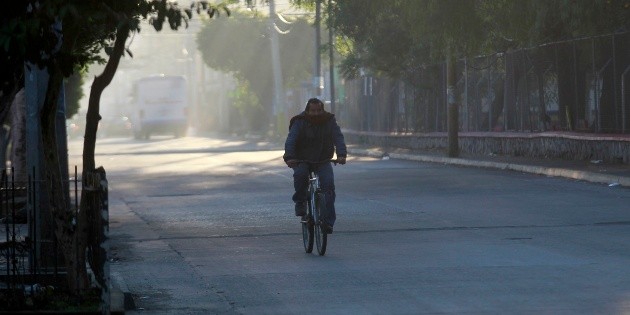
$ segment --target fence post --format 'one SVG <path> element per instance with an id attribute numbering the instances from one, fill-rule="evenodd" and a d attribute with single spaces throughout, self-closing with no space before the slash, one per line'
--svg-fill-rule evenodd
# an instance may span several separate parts
<path id="1" fill-rule="evenodd" d="M 621 76 L 621 106 L 622 126 L 622 133 L 626 133 L 626 100 L 625 93 L 626 95 L 625 82 L 625 77 L 626 73 L 630 70 L 630 66 L 628 66 L 624 71 Z"/>
<path id="2" fill-rule="evenodd" d="M 493 109 L 493 102 L 490 98 L 490 93 L 492 86 L 492 73 L 489 69 L 488 72 L 488 90 L 487 94 L 488 110 L 488 130 L 486 131 L 492 131 L 492 121 L 493 117 L 492 113 Z M 496 97 L 496 94 L 493 90 L 494 97 Z"/>
<path id="3" fill-rule="evenodd" d="M 459 127 L 458 120 L 459 119 L 458 106 L 456 99 L 456 73 L 457 62 L 451 50 L 448 55 L 446 64 L 447 70 L 447 116 L 448 150 L 448 157 L 458 157 L 459 153 L 458 138 L 458 131 Z"/>
<path id="4" fill-rule="evenodd" d="M 596 114 L 595 118 L 596 126 L 596 132 L 600 132 L 600 115 L 599 111 L 598 86 L 598 81 L 599 77 L 596 72 L 595 59 L 595 40 L 594 36 L 591 40 L 591 55 L 592 61 L 593 85 L 592 83 L 593 89 L 593 100 L 595 107 Z"/>
<path id="5" fill-rule="evenodd" d="M 615 120 L 615 129 L 619 130 L 618 104 L 617 87 L 617 77 L 616 56 L 616 52 L 615 35 L 613 32 L 612 37 L 612 52 L 613 74 L 613 83 L 614 89 L 613 87 L 614 97 L 613 105 Z"/>
<path id="6" fill-rule="evenodd" d="M 467 58 L 464 58 L 464 102 L 463 107 L 465 110 L 465 121 L 466 131 L 470 131 L 470 112 L 468 100 L 468 67 Z"/>

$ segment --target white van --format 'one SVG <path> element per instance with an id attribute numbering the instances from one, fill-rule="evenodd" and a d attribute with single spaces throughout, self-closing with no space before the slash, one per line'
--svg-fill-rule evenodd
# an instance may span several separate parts
<path id="1" fill-rule="evenodd" d="M 186 81 L 185 76 L 173 76 L 157 75 L 139 79 L 134 83 L 133 96 L 135 109 L 132 112 L 131 118 L 133 127 L 134 138 L 138 139 L 142 138 L 149 139 L 152 134 L 165 133 L 172 134 L 176 137 L 180 137 L 185 134 L 188 124 L 188 107 Z"/>

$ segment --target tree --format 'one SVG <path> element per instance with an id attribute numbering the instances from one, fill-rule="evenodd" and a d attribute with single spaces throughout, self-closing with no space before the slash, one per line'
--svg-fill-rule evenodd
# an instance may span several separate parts
<path id="1" fill-rule="evenodd" d="M 336 2 L 332 15 L 338 36 L 348 42 L 349 49 L 342 62 L 343 73 L 348 77 L 356 76 L 361 69 L 384 74 L 392 78 L 413 82 L 414 73 L 425 71 L 424 66 L 435 62 L 454 64 L 454 59 L 479 55 L 509 52 L 556 41 L 561 41 L 595 35 L 608 34 L 628 29 L 630 21 L 630 1 L 626 0 L 539 0 L 525 1 L 503 0 L 472 0 L 370 1 L 348 0 Z M 557 54 L 561 56 L 553 69 L 560 78 L 559 93 L 560 110 L 565 113 L 559 117 L 573 117 L 584 112 L 585 100 L 584 95 L 575 93 L 576 89 L 585 89 L 583 79 L 576 84 L 570 84 L 572 80 L 562 78 L 569 76 L 584 77 L 585 70 L 588 65 L 579 53 L 574 56 L 572 46 L 559 47 Z M 612 67 L 608 67 L 604 76 L 604 86 L 602 90 L 602 109 L 612 115 L 617 108 L 612 94 L 613 80 Z M 628 58 L 623 46 L 617 41 L 615 62 L 626 64 Z M 511 75 L 517 81 L 504 83 L 517 87 L 522 69 L 514 66 Z M 492 109 L 502 110 L 503 102 L 499 101 L 500 106 Z M 575 121 L 568 120 L 567 125 L 575 126 Z M 455 70 L 448 73 L 459 75 L 461 71 Z M 497 91 L 497 96 L 504 95 L 504 91 Z M 542 75 L 541 69 L 536 69 L 538 76 Z M 449 125 L 455 126 L 455 122 L 450 120 Z M 491 115 L 496 120 L 500 115 Z M 498 85 L 504 85 L 501 79 Z"/>
<path id="2" fill-rule="evenodd" d="M 336 4 L 333 17 L 338 33 L 351 39 L 354 49 L 342 65 L 347 75 L 356 75 L 359 69 L 372 69 L 396 78 L 410 80 L 413 76 L 413 72 L 434 61 L 447 62 L 447 73 L 449 144 L 449 156 L 458 156 L 457 136 L 458 124 L 457 102 L 455 96 L 456 58 L 478 52 L 481 46 L 484 23 L 476 14 L 474 1 L 443 0 L 425 0 L 423 1 L 371 1 L 367 3 L 359 1 L 344 1 Z"/>
<path id="3" fill-rule="evenodd" d="M 269 31 L 278 31 L 268 29 L 267 18 L 262 16 L 237 12 L 229 19 L 216 20 L 205 25 L 197 37 L 197 42 L 204 61 L 211 68 L 233 74 L 244 86 L 248 86 L 262 104 L 251 104 L 247 110 L 257 118 L 250 123 L 249 129 L 261 131 L 271 123 L 273 98 L 273 82 L 270 78 L 272 73 L 271 54 L 269 35 Z M 282 64 L 282 79 L 290 87 L 298 87 L 304 78 L 308 77 L 312 68 L 312 30 L 307 20 L 301 18 L 293 21 L 288 25 L 278 26 L 285 29 L 279 37 L 280 57 Z M 246 104 L 241 104 L 239 110 L 243 110 Z"/>
<path id="4" fill-rule="evenodd" d="M 332 19 L 338 39 L 336 43 L 343 59 L 340 64 L 341 71 L 346 77 L 351 78 L 359 76 L 361 69 L 368 70 L 375 74 L 382 73 L 397 78 L 408 78 L 411 69 L 416 69 L 429 59 L 429 48 L 418 38 L 413 37 L 411 20 L 405 16 L 404 12 L 410 8 L 410 3 L 403 1 L 350 1 L 338 1 L 330 11 L 332 15 L 327 18 Z"/>
<path id="5" fill-rule="evenodd" d="M 230 109 L 231 114 L 229 116 L 230 131 L 235 132 L 240 132 L 244 130 L 249 130 L 254 126 L 261 124 L 261 117 L 265 117 L 264 111 L 257 96 L 252 92 L 248 81 L 239 81 L 235 89 L 228 94 L 232 105 Z"/>
<path id="6" fill-rule="evenodd" d="M 165 0 L 55 0 L 43 1 L 31 0 L 9 5 L 2 12 L 0 43 L 3 68 L 8 70 L 2 72 L 2 99 L 0 115 L 7 115 L 10 102 L 4 101 L 13 98 L 23 85 L 24 67 L 25 62 L 47 70 L 49 78 L 41 119 L 45 177 L 51 197 L 51 209 L 56 228 L 55 232 L 64 257 L 69 287 L 73 292 L 83 290 L 90 284 L 85 265 L 85 249 L 90 247 L 94 250 L 94 244 L 88 244 L 94 238 L 88 224 L 90 218 L 100 218 L 100 205 L 94 202 L 95 195 L 89 193 L 92 187 L 83 186 L 80 211 L 76 217 L 63 192 L 67 190 L 66 180 L 61 175 L 55 130 L 55 114 L 62 81 L 76 70 L 95 62 L 106 63 L 103 73 L 95 78 L 90 94 L 84 141 L 82 184 L 91 183 L 93 177 L 102 173 L 95 168 L 94 153 L 99 116 L 99 103 L 101 94 L 112 80 L 121 57 L 126 51 L 131 57 L 131 52 L 126 49 L 125 43 L 132 32 L 140 31 L 140 21 L 145 18 L 157 31 L 161 30 L 164 23 L 168 23 L 170 28 L 177 29 L 187 23 L 194 10 L 207 12 L 211 17 L 222 11 L 230 13 L 225 5 L 210 5 L 205 1 L 197 2 L 189 9 L 182 9 Z"/>
<path id="7" fill-rule="evenodd" d="M 459 153 L 458 141 L 459 119 L 459 103 L 455 96 L 460 94 L 456 92 L 457 58 L 478 52 L 482 39 L 483 22 L 476 13 L 474 1 L 442 0 L 426 1 L 425 24 L 419 24 L 423 26 L 419 28 L 417 36 L 428 36 L 432 49 L 439 56 L 445 56 L 447 67 L 447 85 L 448 153 L 449 157 L 457 157 Z"/>
<path id="8" fill-rule="evenodd" d="M 82 88 L 85 80 L 85 71 L 76 71 L 70 76 L 64 79 L 65 98 L 66 104 L 65 112 L 66 114 L 66 118 L 72 118 L 78 111 L 80 107 L 79 101 L 84 95 Z"/>
<path id="9" fill-rule="evenodd" d="M 3 67 L 9 71 L 3 72 L 2 81 L 2 91 L 3 99 L 1 112 L 9 111 L 10 103 L 4 101 L 11 99 L 15 96 L 14 91 L 20 90 L 24 85 L 24 66 L 33 67 L 47 68 L 50 78 L 45 103 L 41 117 L 43 147 L 45 159 L 45 166 L 47 183 L 51 183 L 48 190 L 53 197 L 52 210 L 57 224 L 60 228 L 57 233 L 63 249 L 64 256 L 68 257 L 68 239 L 66 231 L 72 231 L 72 221 L 68 219 L 69 207 L 63 191 L 66 184 L 62 178 L 56 146 L 54 116 L 63 76 L 70 75 L 75 66 L 82 66 L 91 61 L 87 52 L 79 52 L 71 53 L 77 42 L 76 34 L 70 26 L 62 38 L 60 27 L 66 16 L 78 15 L 76 11 L 68 10 L 68 5 L 58 1 L 49 1 L 42 3 L 38 1 L 23 1 L 9 6 L 9 10 L 3 11 L 2 22 L 2 36 L 0 40 L 2 44 Z M 68 273 L 69 277 L 76 276 L 73 271 L 77 269 L 70 267 Z M 75 266 L 76 261 L 71 258 L 66 261 L 71 266 Z M 62 8 L 66 9 L 62 15 Z"/>
<path id="10" fill-rule="evenodd" d="M 503 50 L 514 50 L 541 45 L 546 43 L 572 40 L 585 37 L 611 34 L 628 29 L 630 21 L 630 0 L 608 0 L 546 1 L 542 0 L 528 1 L 512 1 L 508 0 L 498 1 L 485 0 L 479 3 L 485 19 L 492 25 L 491 34 L 488 41 L 494 43 L 502 43 Z M 575 50 L 571 43 L 555 45 L 555 49 L 546 49 L 546 56 L 539 57 L 553 61 L 553 70 L 558 75 L 559 118 L 562 125 L 572 129 L 576 128 L 577 120 L 571 118 L 583 119 L 586 105 L 585 93 L 582 93 L 586 88 L 584 79 L 572 80 L 572 78 L 584 78 L 591 65 L 590 56 L 581 56 L 579 50 Z M 613 116 L 615 111 L 614 86 L 614 75 L 619 77 L 620 73 L 613 74 L 613 67 L 608 67 L 603 76 L 604 81 L 601 96 L 602 114 Z M 630 61 L 622 45 L 623 41 L 618 41 L 619 45 L 616 47 L 617 63 L 626 64 Z M 516 86 L 523 70 L 517 67 L 512 77 L 518 80 L 511 85 Z M 614 130 L 615 126 L 602 126 L 604 130 Z M 605 61 L 596 60 L 597 64 L 604 64 Z M 537 72 L 540 77 L 541 69 L 537 67 Z"/>

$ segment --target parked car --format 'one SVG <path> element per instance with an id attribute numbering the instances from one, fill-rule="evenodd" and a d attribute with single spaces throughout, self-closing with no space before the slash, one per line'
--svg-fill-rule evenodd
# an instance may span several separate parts
<path id="1" fill-rule="evenodd" d="M 130 119 L 125 115 L 117 115 L 113 116 L 103 116 L 99 122 L 98 137 L 131 137 L 133 133 L 133 127 Z"/>
<path id="2" fill-rule="evenodd" d="M 76 139 L 80 138 L 84 136 L 84 126 L 85 122 L 78 119 L 70 119 L 66 120 L 66 129 L 67 137 L 70 139 Z"/>

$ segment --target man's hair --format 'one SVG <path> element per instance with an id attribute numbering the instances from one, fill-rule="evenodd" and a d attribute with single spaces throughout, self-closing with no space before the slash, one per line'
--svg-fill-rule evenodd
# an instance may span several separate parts
<path id="1" fill-rule="evenodd" d="M 323 110 L 324 108 L 324 104 L 320 99 L 316 98 L 310 98 L 307 102 L 306 106 L 305 111 L 308 111 L 310 106 L 310 104 L 321 104 Z"/>

